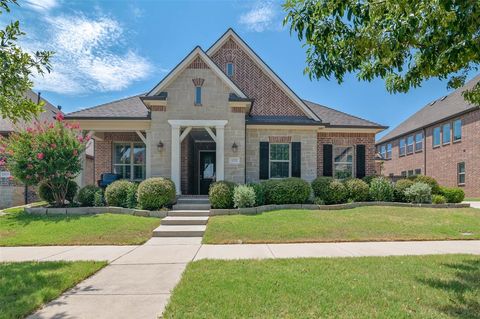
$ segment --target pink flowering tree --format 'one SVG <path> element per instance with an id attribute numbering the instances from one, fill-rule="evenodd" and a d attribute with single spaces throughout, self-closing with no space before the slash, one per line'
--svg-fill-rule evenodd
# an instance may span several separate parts
<path id="1" fill-rule="evenodd" d="M 8 138 L 0 139 L 0 165 L 5 165 L 15 178 L 27 185 L 37 185 L 42 182 L 46 183 L 52 191 L 56 206 L 64 206 L 69 183 L 80 173 L 82 166 L 80 155 L 85 150 L 86 144 L 90 137 L 83 135 L 78 124 L 71 124 L 63 121 L 63 115 L 59 114 L 55 123 L 37 123 L 34 127 L 12 134 Z"/>

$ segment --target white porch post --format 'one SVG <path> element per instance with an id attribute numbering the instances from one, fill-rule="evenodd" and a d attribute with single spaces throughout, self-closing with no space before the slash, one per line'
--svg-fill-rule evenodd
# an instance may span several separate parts
<path id="1" fill-rule="evenodd" d="M 150 178 L 151 177 L 152 159 L 152 135 L 151 131 L 146 131 L 146 142 L 145 140 L 146 148 L 146 159 L 145 157 L 146 163 L 146 178 Z"/>
<path id="2" fill-rule="evenodd" d="M 216 180 L 219 181 L 224 180 L 224 126 L 218 126 L 217 124 L 216 129 Z"/>
<path id="3" fill-rule="evenodd" d="M 175 184 L 176 192 L 179 196 L 181 194 L 180 175 L 180 126 L 178 125 L 172 124 L 172 135 L 171 158 L 171 179 Z"/>

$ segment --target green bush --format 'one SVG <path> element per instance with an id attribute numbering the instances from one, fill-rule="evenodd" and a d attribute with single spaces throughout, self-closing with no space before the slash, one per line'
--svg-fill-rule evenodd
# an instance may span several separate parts
<path id="1" fill-rule="evenodd" d="M 370 190 L 369 195 L 371 200 L 376 201 L 384 201 L 389 202 L 393 200 L 394 196 L 393 186 L 391 181 L 383 177 L 377 177 L 373 178 L 370 184 Z"/>
<path id="2" fill-rule="evenodd" d="M 329 186 L 333 179 L 332 177 L 328 177 L 320 176 L 322 177 L 317 177 L 313 182 L 312 180 L 311 186 L 313 191 L 314 197 L 319 199 L 324 200 L 328 197 L 329 191 Z"/>
<path id="3" fill-rule="evenodd" d="M 413 185 L 406 189 L 404 193 L 407 200 L 408 201 L 412 203 L 431 203 L 432 199 L 431 187 L 427 184 L 422 182 L 415 182 Z"/>
<path id="4" fill-rule="evenodd" d="M 234 196 L 233 194 L 234 207 L 239 208 L 254 207 L 256 203 L 255 201 L 256 199 L 255 191 L 254 191 L 253 187 L 245 185 L 239 185 L 234 188 Z"/>
<path id="5" fill-rule="evenodd" d="M 350 179 L 344 182 L 348 195 L 348 200 L 355 201 L 353 202 L 358 202 L 367 201 L 369 197 L 369 188 L 368 184 L 364 181 L 360 179 Z"/>
<path id="6" fill-rule="evenodd" d="M 102 189 L 99 189 L 94 195 L 94 206 L 96 207 L 100 207 L 105 206 L 105 202 L 104 195 Z"/>
<path id="7" fill-rule="evenodd" d="M 441 195 L 439 183 L 432 177 L 423 175 L 415 175 L 417 176 L 412 176 L 410 179 L 414 181 L 415 183 L 419 182 L 427 184 L 431 187 L 431 190 L 432 194 L 437 194 Z"/>
<path id="8" fill-rule="evenodd" d="M 265 204 L 272 204 L 273 202 L 272 197 L 275 191 L 276 186 L 282 181 L 278 179 L 269 179 L 271 180 L 264 181 L 260 184 L 262 187 L 264 194 L 264 199 Z"/>
<path id="9" fill-rule="evenodd" d="M 460 188 L 455 188 L 441 187 L 440 191 L 441 193 L 445 198 L 448 204 L 449 203 L 460 203 L 464 200 L 465 196 L 465 195 L 464 191 Z"/>
<path id="10" fill-rule="evenodd" d="M 366 176 L 361 179 L 368 184 L 370 186 L 371 183 L 373 179 L 378 177 L 380 176 L 373 175 L 369 175 L 371 176 Z"/>
<path id="11" fill-rule="evenodd" d="M 398 202 L 407 202 L 407 200 L 404 193 L 407 188 L 411 187 L 414 183 L 412 180 L 406 179 L 401 179 L 396 182 L 394 188 L 394 200 Z"/>
<path id="12" fill-rule="evenodd" d="M 157 210 L 170 205 L 174 203 L 176 198 L 176 191 L 174 182 L 167 178 L 158 177 L 156 178 L 150 178 L 143 181 L 138 186 L 136 194 L 137 200 L 139 205 L 141 209 L 152 210 Z"/>
<path id="13" fill-rule="evenodd" d="M 52 205 L 58 204 L 54 197 L 54 192 L 50 186 L 45 182 L 41 182 L 38 187 L 38 194 L 41 199 L 47 202 Z M 77 193 L 78 187 L 77 183 L 71 179 L 68 183 L 67 190 L 65 198 L 70 204 L 72 204 Z M 55 193 L 59 193 L 60 187 L 54 185 L 55 189 Z"/>
<path id="14" fill-rule="evenodd" d="M 233 200 L 234 190 L 236 184 L 231 182 L 225 181 L 218 181 L 220 182 L 215 182 L 210 185 L 209 192 L 209 200 L 212 208 L 217 209 L 226 209 L 233 208 L 234 204 Z"/>
<path id="15" fill-rule="evenodd" d="M 326 198 L 323 199 L 326 205 L 334 204 L 338 204 L 345 203 L 348 201 L 348 191 L 346 187 L 341 181 L 337 180 L 332 180 L 328 187 L 328 192 Z"/>
<path id="16" fill-rule="evenodd" d="M 279 182 L 267 184 L 269 188 L 268 193 L 268 204 L 303 204 L 307 202 L 310 196 L 311 188 L 309 183 L 299 178 L 292 177 L 280 180 L 277 181 Z"/>
<path id="17" fill-rule="evenodd" d="M 112 183 L 106 187 L 104 196 L 106 201 L 109 206 L 120 207 L 128 208 L 131 203 L 129 203 L 129 195 L 132 191 L 134 184 L 133 182 L 126 180 L 119 180 Z"/>
<path id="18" fill-rule="evenodd" d="M 255 183 L 251 183 L 247 185 L 251 187 L 252 187 L 255 193 L 255 206 L 261 206 L 265 204 L 265 195 L 264 188 L 261 184 Z"/>
<path id="19" fill-rule="evenodd" d="M 138 203 L 137 198 L 137 193 L 139 185 L 138 183 L 134 182 L 133 182 L 130 186 L 127 193 L 126 203 L 128 208 L 136 208 Z"/>
<path id="20" fill-rule="evenodd" d="M 77 200 L 82 207 L 88 207 L 95 206 L 95 194 L 102 189 L 94 185 L 88 185 L 80 189 L 77 196 Z"/>
<path id="21" fill-rule="evenodd" d="M 446 202 L 446 198 L 442 195 L 433 195 L 432 198 L 432 203 L 435 204 L 445 204 Z"/>

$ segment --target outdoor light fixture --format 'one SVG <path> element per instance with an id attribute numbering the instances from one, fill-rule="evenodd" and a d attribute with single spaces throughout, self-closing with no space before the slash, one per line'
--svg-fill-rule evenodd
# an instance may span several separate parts
<path id="1" fill-rule="evenodd" d="M 238 146 L 235 142 L 232 144 L 232 148 L 233 152 L 237 152 L 238 148 Z"/>
<path id="2" fill-rule="evenodd" d="M 163 149 L 164 145 L 162 141 L 159 141 L 158 145 L 157 143 L 157 148 L 160 153 Z"/>

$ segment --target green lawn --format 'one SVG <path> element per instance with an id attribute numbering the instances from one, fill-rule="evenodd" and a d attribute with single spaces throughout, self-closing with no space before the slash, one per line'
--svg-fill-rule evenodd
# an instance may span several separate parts
<path id="1" fill-rule="evenodd" d="M 224 261 L 205 260 L 194 262 L 189 264 L 180 282 L 174 290 L 163 318 L 345 318 L 479 318 L 480 310 L 480 257 L 461 255 L 438 255 L 433 256 L 296 259 Z"/>
<path id="2" fill-rule="evenodd" d="M 421 240 L 466 239 L 480 239 L 480 210 L 471 208 L 463 209 L 440 209 L 393 207 L 360 207 L 353 209 L 332 211 L 284 210 L 268 212 L 257 215 L 241 215 L 215 216 L 210 218 L 203 241 L 210 244 L 233 243 L 268 243 L 291 242 L 324 242 L 357 241 Z"/>
<path id="3" fill-rule="evenodd" d="M 476 197 L 471 197 L 473 198 L 465 198 L 464 201 L 480 201 L 480 198 Z"/>
<path id="4" fill-rule="evenodd" d="M 159 218 L 138 217 L 130 215 L 110 214 L 87 215 L 77 216 L 51 216 L 31 215 L 23 212 L 23 209 L 18 209 L 14 212 L 0 217 L 0 246 L 58 245 L 117 245 L 140 244 L 144 242 L 150 238 L 153 230 L 161 223 Z"/>
<path id="5" fill-rule="evenodd" d="M 0 263 L 0 319 L 23 318 L 44 304 L 56 298 L 63 292 L 91 275 L 106 265 L 106 262 L 91 262 L 84 261 L 80 262 L 31 262 L 9 263 Z"/>

